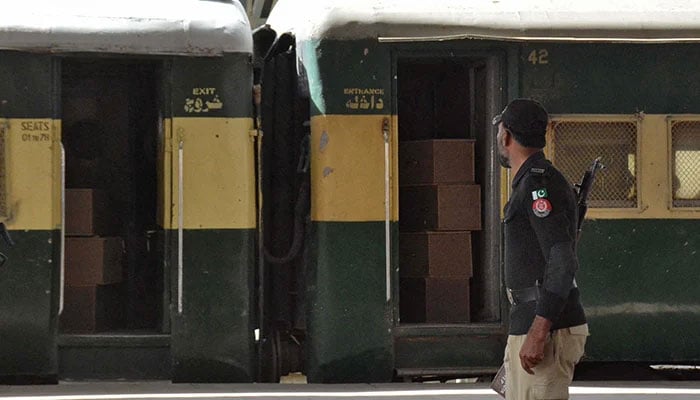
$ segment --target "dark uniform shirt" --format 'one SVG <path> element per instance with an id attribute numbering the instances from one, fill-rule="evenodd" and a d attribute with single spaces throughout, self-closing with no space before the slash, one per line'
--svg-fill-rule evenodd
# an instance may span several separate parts
<path id="1" fill-rule="evenodd" d="M 544 156 L 543 152 L 537 152 L 528 158 L 514 177 L 512 194 L 504 211 L 505 258 L 505 279 L 507 287 L 514 290 L 539 286 L 539 295 L 536 301 L 524 302 L 511 306 L 509 335 L 521 335 L 527 333 L 536 314 L 553 322 L 552 330 L 583 324 L 586 320 L 574 276 L 578 266 L 576 251 L 577 218 L 576 196 L 572 186 L 566 179 Z"/>

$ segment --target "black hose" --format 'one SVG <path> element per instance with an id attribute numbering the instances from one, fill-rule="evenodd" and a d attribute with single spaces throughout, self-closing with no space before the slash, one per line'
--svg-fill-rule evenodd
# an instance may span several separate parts
<path id="1" fill-rule="evenodd" d="M 273 264 L 283 264 L 288 263 L 294 259 L 299 253 L 303 245 L 304 229 L 304 224 L 306 217 L 306 210 L 308 209 L 309 191 L 309 186 L 308 182 L 305 182 L 300 185 L 295 207 L 294 216 L 294 233 L 292 243 L 286 255 L 278 257 L 271 254 L 265 246 L 264 249 L 264 256 L 266 261 Z"/>

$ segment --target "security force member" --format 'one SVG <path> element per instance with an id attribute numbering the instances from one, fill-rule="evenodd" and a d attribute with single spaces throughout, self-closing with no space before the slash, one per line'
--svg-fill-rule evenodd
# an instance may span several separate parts
<path id="1" fill-rule="evenodd" d="M 506 373 L 506 399 L 568 399 L 568 388 L 573 378 L 574 366 L 582 357 L 588 332 L 588 327 L 574 276 L 578 266 L 576 251 L 577 213 L 575 192 L 564 176 L 544 157 L 545 135 L 548 122 L 548 114 L 542 105 L 531 99 L 516 99 L 509 103 L 502 113 L 494 117 L 493 123 L 498 126 L 497 139 L 500 163 L 513 171 L 512 194 L 504 210 L 505 258 L 505 276 L 507 295 L 511 304 L 509 332 L 504 358 Z"/>

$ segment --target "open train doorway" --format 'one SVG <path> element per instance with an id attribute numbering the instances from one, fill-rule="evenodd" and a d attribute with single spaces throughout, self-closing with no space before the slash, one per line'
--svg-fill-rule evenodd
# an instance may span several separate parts
<path id="1" fill-rule="evenodd" d="M 157 157 L 159 97 L 157 90 L 159 65 L 151 62 L 139 62 L 122 59 L 67 59 L 61 62 L 61 102 L 62 138 L 65 154 L 65 258 L 64 306 L 59 325 L 61 336 L 85 337 L 136 335 L 163 332 L 164 282 L 162 258 L 155 243 L 157 200 Z"/>
<path id="2" fill-rule="evenodd" d="M 490 120 L 496 108 L 498 65 L 496 57 L 481 56 L 477 57 L 440 57 L 398 58 L 397 63 L 397 101 L 399 146 L 399 324 L 451 324 L 498 323 L 500 319 L 499 285 L 500 279 L 499 256 L 499 171 L 493 157 L 494 142 Z"/>

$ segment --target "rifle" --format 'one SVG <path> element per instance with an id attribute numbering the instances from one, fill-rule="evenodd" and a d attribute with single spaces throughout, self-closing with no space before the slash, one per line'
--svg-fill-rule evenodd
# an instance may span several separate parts
<path id="1" fill-rule="evenodd" d="M 579 237 L 582 230 L 582 226 L 588 207 L 588 198 L 592 189 L 596 177 L 597 171 L 606 168 L 600 161 L 600 157 L 597 157 L 593 162 L 589 169 L 585 172 L 581 180 L 581 183 L 573 185 L 577 188 L 577 199 L 578 217 L 577 230 Z"/>
<path id="2" fill-rule="evenodd" d="M 580 183 L 574 184 L 576 191 L 578 214 L 577 232 L 579 237 L 580 236 L 584 219 L 588 208 L 588 198 L 593 187 L 597 172 L 605 167 L 600 161 L 600 156 L 593 161 L 593 162 L 590 168 L 585 171 Z M 506 372 L 505 365 L 502 365 L 491 383 L 490 388 L 505 398 L 506 386 Z"/>

